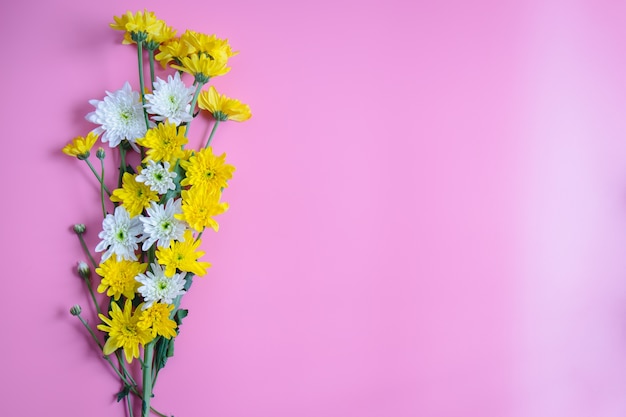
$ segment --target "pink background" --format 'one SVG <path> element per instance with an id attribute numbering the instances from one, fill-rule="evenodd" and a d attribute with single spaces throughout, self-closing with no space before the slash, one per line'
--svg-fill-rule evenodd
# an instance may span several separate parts
<path id="1" fill-rule="evenodd" d="M 221 232 L 205 234 L 205 260 L 214 263 L 206 278 L 197 280 L 182 304 L 190 310 L 172 358 L 158 380 L 154 406 L 176 416 L 253 417 L 608 417 L 626 414 L 626 31 L 624 2 L 595 0 L 477 1 L 243 1 L 27 1 L 2 3 L 3 74 L 2 113 L 3 122 L 2 281 L 1 403 L 4 414 L 14 416 L 122 416 L 124 408 L 112 399 L 119 385 L 68 308 L 79 302 L 94 323 L 87 295 L 72 269 L 83 256 L 69 226 L 82 221 L 89 227 L 89 244 L 96 245 L 99 220 L 97 188 L 86 167 L 60 153 L 65 143 L 93 128 L 84 118 L 91 100 L 121 87 L 127 79 L 138 89 L 134 48 L 120 44 L 121 34 L 108 28 L 113 16 L 147 7 L 180 31 L 187 28 L 228 38 L 240 55 L 232 59 L 233 70 L 213 85 L 251 105 L 254 117 L 244 124 L 227 123 L 219 128 L 214 144 L 238 170 L 225 196 L 232 208 L 220 218 Z M 190 134 L 199 141 L 210 125 L 199 121 Z"/>

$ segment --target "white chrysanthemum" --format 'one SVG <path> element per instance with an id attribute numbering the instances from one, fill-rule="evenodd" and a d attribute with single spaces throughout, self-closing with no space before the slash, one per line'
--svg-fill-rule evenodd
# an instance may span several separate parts
<path id="1" fill-rule="evenodd" d="M 148 160 L 148 165 L 140 171 L 140 174 L 135 177 L 135 181 L 143 183 L 149 186 L 151 190 L 163 195 L 169 190 L 173 190 L 176 188 L 173 179 L 177 177 L 177 173 L 169 170 L 170 166 L 169 162 L 157 163 L 152 160 Z"/>
<path id="2" fill-rule="evenodd" d="M 148 250 L 153 243 L 157 242 L 157 246 L 168 248 L 172 240 L 184 241 L 184 234 L 186 227 L 185 222 L 174 218 L 175 214 L 182 214 L 181 199 L 169 199 L 165 206 L 152 202 L 150 207 L 146 209 L 148 216 L 143 216 L 139 218 L 143 224 L 144 238 L 142 249 L 144 251 Z"/>
<path id="3" fill-rule="evenodd" d="M 186 86 L 181 79 L 178 71 L 173 78 L 170 74 L 167 82 L 159 78 L 153 83 L 154 90 L 152 94 L 145 94 L 146 102 L 145 106 L 148 112 L 153 115 L 153 119 L 157 121 L 163 121 L 167 120 L 177 126 L 184 122 L 190 122 L 193 118 L 190 113 L 192 100 L 195 92 L 195 88 Z"/>
<path id="4" fill-rule="evenodd" d="M 86 119 L 101 126 L 92 131 L 97 134 L 103 133 L 102 142 L 109 142 L 109 147 L 117 147 L 125 138 L 137 152 L 138 149 L 135 143 L 136 139 L 144 137 L 147 131 L 143 108 L 139 93 L 132 90 L 130 85 L 127 81 L 122 88 L 112 93 L 107 91 L 104 100 L 91 100 L 88 102 L 94 106 L 96 110 L 86 115 Z"/>
<path id="5" fill-rule="evenodd" d="M 101 257 L 101 261 L 108 259 L 111 255 L 115 254 L 118 259 L 136 260 L 135 250 L 138 248 L 139 236 L 142 231 L 142 224 L 138 216 L 131 218 L 126 209 L 122 205 L 115 208 L 114 214 L 107 214 L 102 224 L 103 229 L 98 236 L 102 241 L 96 246 L 95 251 L 100 252 L 105 251 Z"/>
<path id="6" fill-rule="evenodd" d="M 154 302 L 162 302 L 166 304 L 171 304 L 176 297 L 185 293 L 184 287 L 185 283 L 185 279 L 182 273 L 176 273 L 171 277 L 166 277 L 162 266 L 156 263 L 151 263 L 151 270 L 136 276 L 134 279 L 143 285 L 138 288 L 138 292 L 142 295 L 144 302 L 142 309 L 150 308 Z"/>

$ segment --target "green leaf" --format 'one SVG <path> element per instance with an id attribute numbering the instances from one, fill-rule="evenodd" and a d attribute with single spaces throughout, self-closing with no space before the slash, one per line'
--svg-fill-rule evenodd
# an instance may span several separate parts
<path id="1" fill-rule="evenodd" d="M 167 362 L 168 358 L 167 354 L 169 349 L 170 343 L 171 345 L 174 339 L 167 339 L 160 337 L 155 346 L 155 364 L 157 372 L 164 367 Z"/>
<path id="2" fill-rule="evenodd" d="M 118 393 L 117 392 L 116 398 L 117 402 L 119 402 L 123 400 L 128 395 L 130 391 L 130 387 L 129 385 L 125 385 L 123 389 Z"/>
<path id="3" fill-rule="evenodd" d="M 179 327 L 182 323 L 182 321 L 188 314 L 188 310 L 186 309 L 180 309 L 176 311 L 174 318 L 174 319 Z"/>

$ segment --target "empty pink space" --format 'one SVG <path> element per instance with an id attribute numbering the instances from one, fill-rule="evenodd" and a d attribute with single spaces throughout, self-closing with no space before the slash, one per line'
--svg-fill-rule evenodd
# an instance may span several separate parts
<path id="1" fill-rule="evenodd" d="M 622 254 L 626 241 L 626 97 L 623 7 L 619 2 L 377 1 L 258 2 L 241 0 L 226 2 L 94 2 L 33 0 L 0 6 L 5 43 L 4 148 L 1 240 L 5 298 L 0 311 L 5 319 L 0 397 L 6 415 L 122 416 L 125 408 L 114 399 L 121 386 L 68 308 L 79 303 L 94 326 L 98 320 L 74 268 L 83 255 L 70 227 L 79 222 L 88 225 L 87 243 L 95 248 L 101 226 L 98 187 L 85 166 L 59 152 L 65 144 L 95 127 L 83 118 L 93 108 L 88 102 L 120 88 L 126 80 L 138 90 L 135 49 L 121 43 L 122 34 L 109 28 L 114 16 L 146 8 L 178 30 L 192 29 L 226 38 L 239 54 L 231 59 L 232 72 L 211 81 L 218 89 L 251 105 L 253 116 L 248 122 L 221 124 L 213 145 L 238 169 L 223 197 L 231 206 L 219 219 L 220 231 L 203 236 L 204 259 L 212 264 L 206 277 L 196 279 L 182 306 L 189 309 L 172 357 L 158 379 L 154 406 L 170 415 L 233 417 L 612 417 L 626 413 L 626 263 Z M 197 147 L 212 126 L 208 118 L 193 127 L 189 138 Z"/>

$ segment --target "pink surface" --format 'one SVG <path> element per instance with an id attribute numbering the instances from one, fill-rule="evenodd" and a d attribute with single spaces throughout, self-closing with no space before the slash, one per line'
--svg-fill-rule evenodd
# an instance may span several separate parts
<path id="1" fill-rule="evenodd" d="M 96 188 L 86 168 L 59 151 L 72 138 L 93 128 L 83 117 L 91 108 L 87 102 L 129 81 L 137 88 L 134 49 L 120 44 L 121 34 L 108 28 L 113 16 L 147 7 L 180 31 L 187 28 L 228 38 L 240 55 L 232 59 L 232 72 L 214 83 L 223 91 L 250 104 L 254 118 L 243 124 L 228 123 L 219 129 L 214 145 L 238 168 L 225 198 L 232 208 L 220 219 L 220 233 L 206 235 L 204 259 L 214 264 L 206 278 L 198 279 L 182 304 L 191 310 L 177 342 L 176 352 L 158 380 L 154 406 L 176 416 L 256 417 L 608 417 L 626 414 L 626 99 L 625 4 L 608 1 L 464 2 L 340 1 L 118 2 L 67 1 L 3 3 L 0 7 L 5 58 L 2 108 L 4 133 L 2 236 L 3 281 L 2 406 L 5 415 L 123 416 L 123 407 L 112 399 L 119 387 L 68 308 L 78 302 L 88 309 L 88 297 L 72 269 L 82 253 L 69 227 L 78 221 L 88 224 L 92 246 L 99 228 Z M 190 135 L 206 135 L 206 125 Z"/>

